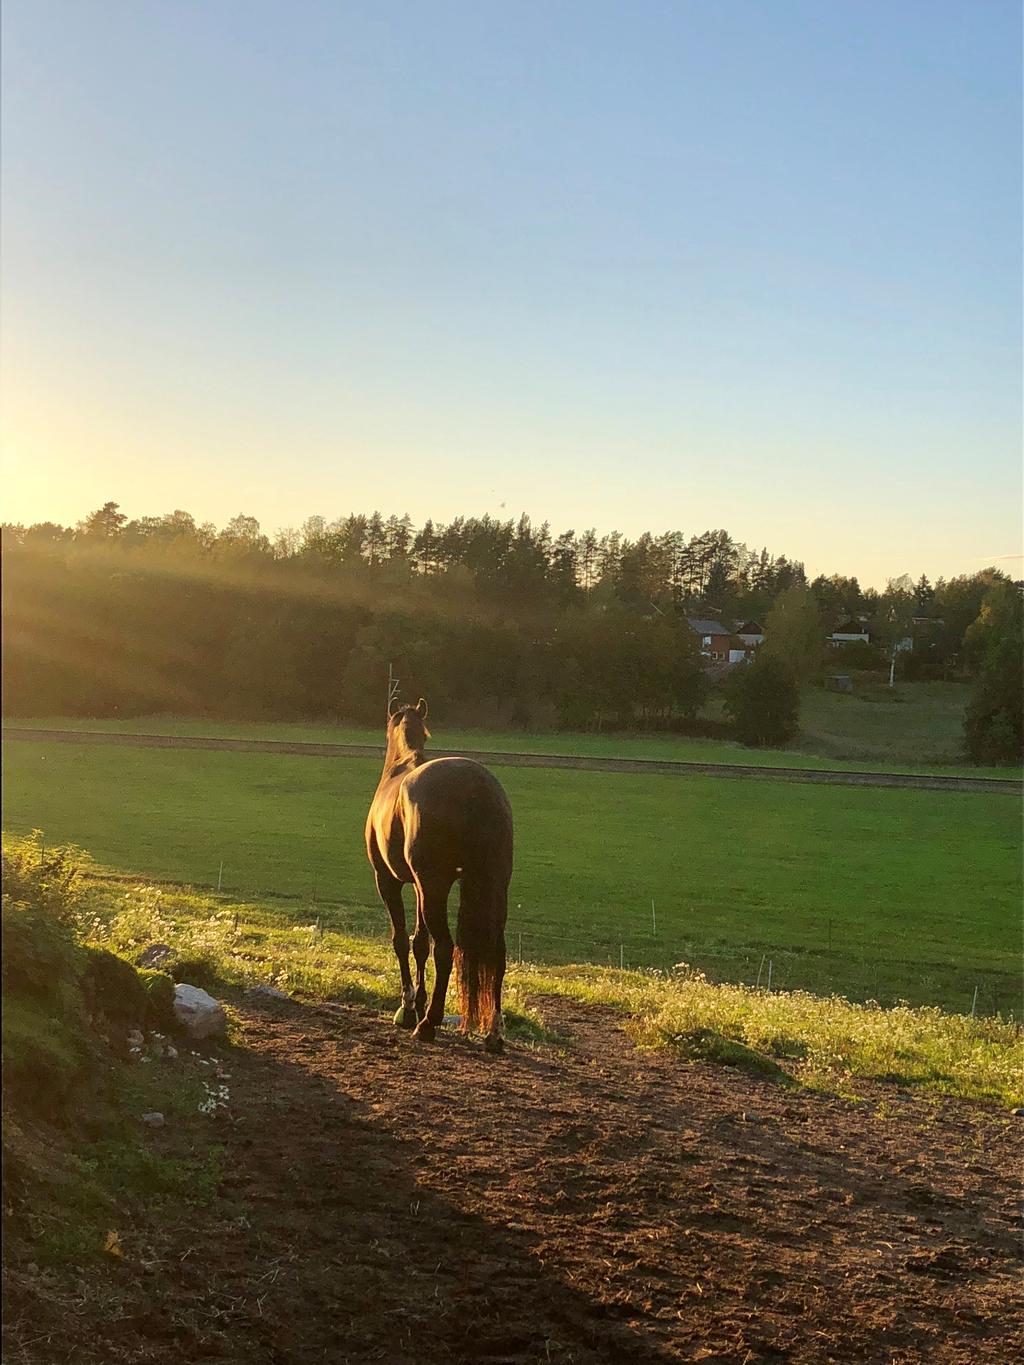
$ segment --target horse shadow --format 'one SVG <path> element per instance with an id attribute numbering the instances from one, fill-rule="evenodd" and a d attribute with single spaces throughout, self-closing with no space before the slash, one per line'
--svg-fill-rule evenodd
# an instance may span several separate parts
<path id="1" fill-rule="evenodd" d="M 549 1361 L 588 1365 L 675 1360 L 638 1326 L 618 1318 L 622 1306 L 604 1304 L 574 1287 L 545 1265 L 536 1237 L 487 1215 L 486 1205 L 474 1212 L 422 1181 L 418 1169 L 424 1159 L 419 1133 L 395 1133 L 389 1120 L 374 1119 L 372 1103 L 338 1090 L 321 1066 L 238 1048 L 228 1063 L 233 1118 L 223 1121 L 224 1174 L 207 1223 L 188 1234 L 196 1249 L 181 1265 L 179 1294 L 213 1307 L 231 1303 L 230 1328 L 212 1352 L 219 1360 L 296 1365 L 318 1360 L 409 1365 L 438 1362 L 514 1365 Z M 276 1014 L 293 1031 L 302 1008 L 284 1005 L 252 1016 L 265 1022 Z M 196 1339 L 192 1350 L 211 1354 L 210 1343 Z M 319 1060 L 323 1039 L 306 1039 Z M 346 1052 L 337 1052 L 335 1065 L 346 1065 Z M 195 1279 L 195 1267 L 203 1267 L 202 1285 Z"/>

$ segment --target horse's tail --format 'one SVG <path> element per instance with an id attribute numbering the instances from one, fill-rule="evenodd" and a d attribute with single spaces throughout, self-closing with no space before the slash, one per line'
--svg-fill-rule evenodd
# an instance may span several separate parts
<path id="1" fill-rule="evenodd" d="M 507 913 L 507 879 L 496 878 L 490 870 L 464 867 L 461 875 L 455 958 L 463 1031 L 478 1030 L 489 1033 L 494 1025 L 496 1012 L 500 1010 L 500 995 L 506 960 L 504 931 Z"/>

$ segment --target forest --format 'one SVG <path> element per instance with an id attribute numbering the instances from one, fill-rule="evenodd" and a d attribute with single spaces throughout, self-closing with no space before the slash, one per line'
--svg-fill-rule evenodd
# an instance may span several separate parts
<path id="1" fill-rule="evenodd" d="M 810 681 L 824 661 L 824 637 L 851 616 L 870 623 L 872 646 L 853 647 L 845 666 L 883 669 L 894 633 L 913 631 L 916 647 L 899 664 L 906 678 L 963 676 L 979 666 L 970 647 L 987 594 L 1011 588 L 1005 575 L 993 568 L 945 581 L 895 579 L 881 592 L 839 575 L 808 578 L 801 562 L 738 543 L 725 531 L 645 533 L 634 539 L 593 531 L 553 533 L 548 523 L 469 517 L 415 527 L 409 516 L 351 515 L 331 521 L 317 515 L 271 539 L 253 516 L 237 515 L 220 530 L 181 511 L 131 520 L 109 501 L 72 528 L 52 523 L 2 526 L 5 714 L 133 716 L 160 711 L 228 718 L 379 720 L 391 664 L 406 695 L 443 696 L 447 715 L 463 724 L 522 727 L 698 729 L 711 680 L 686 616 L 760 622 L 781 641 L 800 607 L 811 643 Z"/>

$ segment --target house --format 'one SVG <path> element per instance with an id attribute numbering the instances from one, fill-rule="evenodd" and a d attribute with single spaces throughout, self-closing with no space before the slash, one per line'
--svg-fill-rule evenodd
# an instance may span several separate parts
<path id="1" fill-rule="evenodd" d="M 737 624 L 733 633 L 745 646 L 756 647 L 763 643 L 765 637 L 763 627 L 755 621 L 750 620 Z"/>
<path id="2" fill-rule="evenodd" d="M 714 662 L 736 662 L 730 658 L 730 653 L 735 653 L 739 659 L 743 656 L 743 650 L 736 651 L 736 641 L 731 631 L 718 620 L 705 618 L 687 617 L 687 623 L 697 637 L 702 656 Z"/>
<path id="3" fill-rule="evenodd" d="M 867 623 L 856 619 L 851 619 L 839 624 L 828 638 L 828 643 L 833 646 L 861 642 L 866 644 L 870 643 L 870 638 Z"/>

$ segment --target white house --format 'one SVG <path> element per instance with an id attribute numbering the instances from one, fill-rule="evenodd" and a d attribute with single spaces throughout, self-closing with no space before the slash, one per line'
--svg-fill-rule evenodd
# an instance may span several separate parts
<path id="1" fill-rule="evenodd" d="M 834 630 L 828 640 L 832 646 L 858 642 L 869 644 L 870 640 L 867 623 L 852 619 L 842 623 Z"/>

